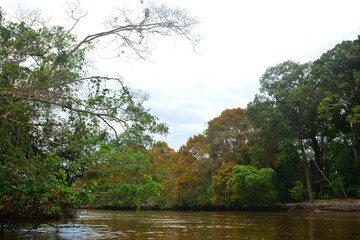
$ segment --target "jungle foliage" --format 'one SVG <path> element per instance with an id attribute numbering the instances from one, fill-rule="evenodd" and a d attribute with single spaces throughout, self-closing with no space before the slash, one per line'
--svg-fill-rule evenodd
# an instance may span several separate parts
<path id="1" fill-rule="evenodd" d="M 151 50 L 147 44 L 153 36 L 178 36 L 189 40 L 191 44 L 196 44 L 197 40 L 191 33 L 191 29 L 197 24 L 196 20 L 188 16 L 185 10 L 171 9 L 164 5 L 158 6 L 154 4 L 146 5 L 141 1 L 145 13 L 141 16 L 131 16 L 125 11 L 119 10 L 119 14 L 110 19 L 109 28 L 99 33 L 91 34 L 79 41 L 71 32 L 82 17 L 70 16 L 76 22 L 70 30 L 60 26 L 48 26 L 36 12 L 31 12 L 30 17 L 9 22 L 5 11 L 0 8 L 0 184 L 0 217 L 1 231 L 12 228 L 23 222 L 31 222 L 36 226 L 46 221 L 74 216 L 77 208 L 94 203 L 104 205 L 113 204 L 138 208 L 154 196 L 158 196 L 163 187 L 152 179 L 150 157 L 147 149 L 153 145 L 153 134 L 166 134 L 168 130 L 166 124 L 162 123 L 143 106 L 146 96 L 125 86 L 121 79 L 104 76 L 93 76 L 88 73 L 88 55 L 102 37 L 112 37 L 121 47 L 143 59 Z"/>
<path id="2" fill-rule="evenodd" d="M 360 146 L 360 37 L 353 41 L 344 41 L 325 53 L 317 61 L 301 64 L 290 60 L 268 68 L 260 79 L 261 89 L 246 109 L 237 108 L 224 110 L 221 115 L 208 122 L 208 126 L 204 133 L 190 138 L 187 143 L 176 152 L 169 150 L 170 154 L 168 164 L 173 167 L 167 168 L 166 199 L 165 206 L 210 207 L 223 207 L 230 208 L 274 206 L 276 203 L 319 199 L 342 198 L 360 198 L 359 154 Z M 154 155 L 153 163 L 157 162 L 158 157 Z"/>
<path id="3" fill-rule="evenodd" d="M 124 85 L 121 79 L 102 76 L 90 76 L 86 70 L 87 55 L 96 44 L 95 40 L 105 36 L 112 36 L 143 59 L 148 50 L 143 39 L 156 34 L 169 36 L 178 35 L 195 42 L 191 34 L 191 28 L 197 23 L 184 12 L 151 5 L 144 10 L 144 16 L 133 21 L 127 16 L 113 18 L 110 30 L 90 35 L 79 41 L 70 31 L 58 26 L 33 25 L 22 21 L 14 22 L 6 20 L 4 11 L 0 11 L 0 221 L 3 230 L 29 220 L 39 224 L 50 219 L 60 219 L 74 215 L 77 208 L 84 206 L 129 208 L 221 208 L 270 207 L 280 202 L 335 198 L 360 198 L 359 154 L 360 148 L 360 38 L 353 41 L 344 41 L 325 53 L 317 61 L 301 64 L 290 60 L 268 68 L 260 79 L 261 89 L 246 109 L 237 108 L 224 110 L 221 115 L 209 121 L 205 132 L 189 138 L 186 144 L 176 151 L 163 142 L 153 143 L 152 134 L 166 134 L 168 128 L 142 106 L 145 97 Z"/>

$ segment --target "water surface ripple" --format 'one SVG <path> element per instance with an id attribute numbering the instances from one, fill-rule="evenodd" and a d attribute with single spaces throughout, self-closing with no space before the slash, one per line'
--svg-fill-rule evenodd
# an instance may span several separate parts
<path id="1" fill-rule="evenodd" d="M 59 224 L 59 229 L 47 226 L 43 226 L 27 235 L 25 229 L 19 233 L 8 233 L 0 234 L 0 239 L 8 240 L 13 239 L 52 239 L 56 240 L 95 239 L 137 239 L 141 240 L 148 239 L 170 240 L 201 239 L 287 239 L 315 239 L 319 240 L 336 239 L 360 239 L 360 213 L 334 212 L 308 213 L 270 212 L 188 212 L 166 211 L 143 211 L 139 212 L 127 211 L 111 211 L 96 210 L 92 211 L 83 211 L 76 221 Z"/>

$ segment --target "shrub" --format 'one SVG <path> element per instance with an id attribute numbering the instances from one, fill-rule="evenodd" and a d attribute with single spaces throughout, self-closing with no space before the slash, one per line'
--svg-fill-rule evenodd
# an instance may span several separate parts
<path id="1" fill-rule="evenodd" d="M 304 200 L 306 195 L 306 190 L 303 185 L 301 181 L 295 181 L 295 186 L 291 189 L 289 191 L 291 196 L 294 200 L 299 202 Z"/>
<path id="2" fill-rule="evenodd" d="M 232 189 L 235 194 L 235 204 L 244 207 L 259 207 L 270 206 L 274 205 L 277 197 L 277 193 L 274 187 L 273 181 L 275 174 L 274 170 L 270 168 L 263 168 L 258 170 L 251 166 L 240 165 L 236 165 L 233 170 L 233 174 L 232 178 L 228 181 L 228 187 Z"/>

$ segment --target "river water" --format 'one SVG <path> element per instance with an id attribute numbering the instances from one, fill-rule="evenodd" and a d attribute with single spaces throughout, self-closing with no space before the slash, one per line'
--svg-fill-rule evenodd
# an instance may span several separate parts
<path id="1" fill-rule="evenodd" d="M 23 231 L 19 233 L 8 233 L 0 234 L 0 239 L 8 240 L 13 239 L 51 239 L 62 240 L 67 239 L 71 240 L 80 239 L 134 239 L 138 240 L 151 239 L 167 240 L 206 239 L 279 239 L 309 239 L 324 240 L 332 239 L 351 240 L 360 239 L 360 213 L 337 212 L 303 213 L 281 212 L 189 212 L 167 211 L 143 211 L 139 212 L 127 211 L 111 211 L 96 210 L 92 211 L 83 211 L 76 221 L 59 224 L 57 229 L 47 226 L 43 226 L 38 229 L 29 233 Z"/>

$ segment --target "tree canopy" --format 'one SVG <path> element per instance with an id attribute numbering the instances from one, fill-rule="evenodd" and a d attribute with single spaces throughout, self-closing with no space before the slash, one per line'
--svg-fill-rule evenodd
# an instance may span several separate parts
<path id="1" fill-rule="evenodd" d="M 160 186 L 149 176 L 150 161 L 146 151 L 153 143 L 152 134 L 166 134 L 168 130 L 166 124 L 162 123 L 142 105 L 146 97 L 124 85 L 122 79 L 105 76 L 92 76 L 87 71 L 87 56 L 97 44 L 96 40 L 105 37 L 111 37 L 116 43 L 120 53 L 125 49 L 129 49 L 144 60 L 150 49 L 146 41 L 157 35 L 183 37 L 193 44 L 197 44 L 197 38 L 192 35 L 192 28 L 198 23 L 195 19 L 188 16 L 185 10 L 169 8 L 165 5 L 144 5 L 143 15 L 131 18 L 125 10 L 121 11 L 108 22 L 108 28 L 102 32 L 90 34 L 81 40 L 69 30 L 61 26 L 50 26 L 35 19 L 29 22 L 7 20 L 5 11 L 0 9 L 0 142 L 0 207 L 0 222 L 3 229 L 24 220 L 30 220 L 41 223 L 49 218 L 62 218 L 73 214 L 75 209 L 94 200 L 93 190 L 104 190 L 109 183 L 99 180 L 108 178 L 115 189 L 115 195 L 127 204 L 139 206 L 139 202 L 159 193 Z M 129 194 L 133 196 L 127 200 L 123 198 Z"/>

